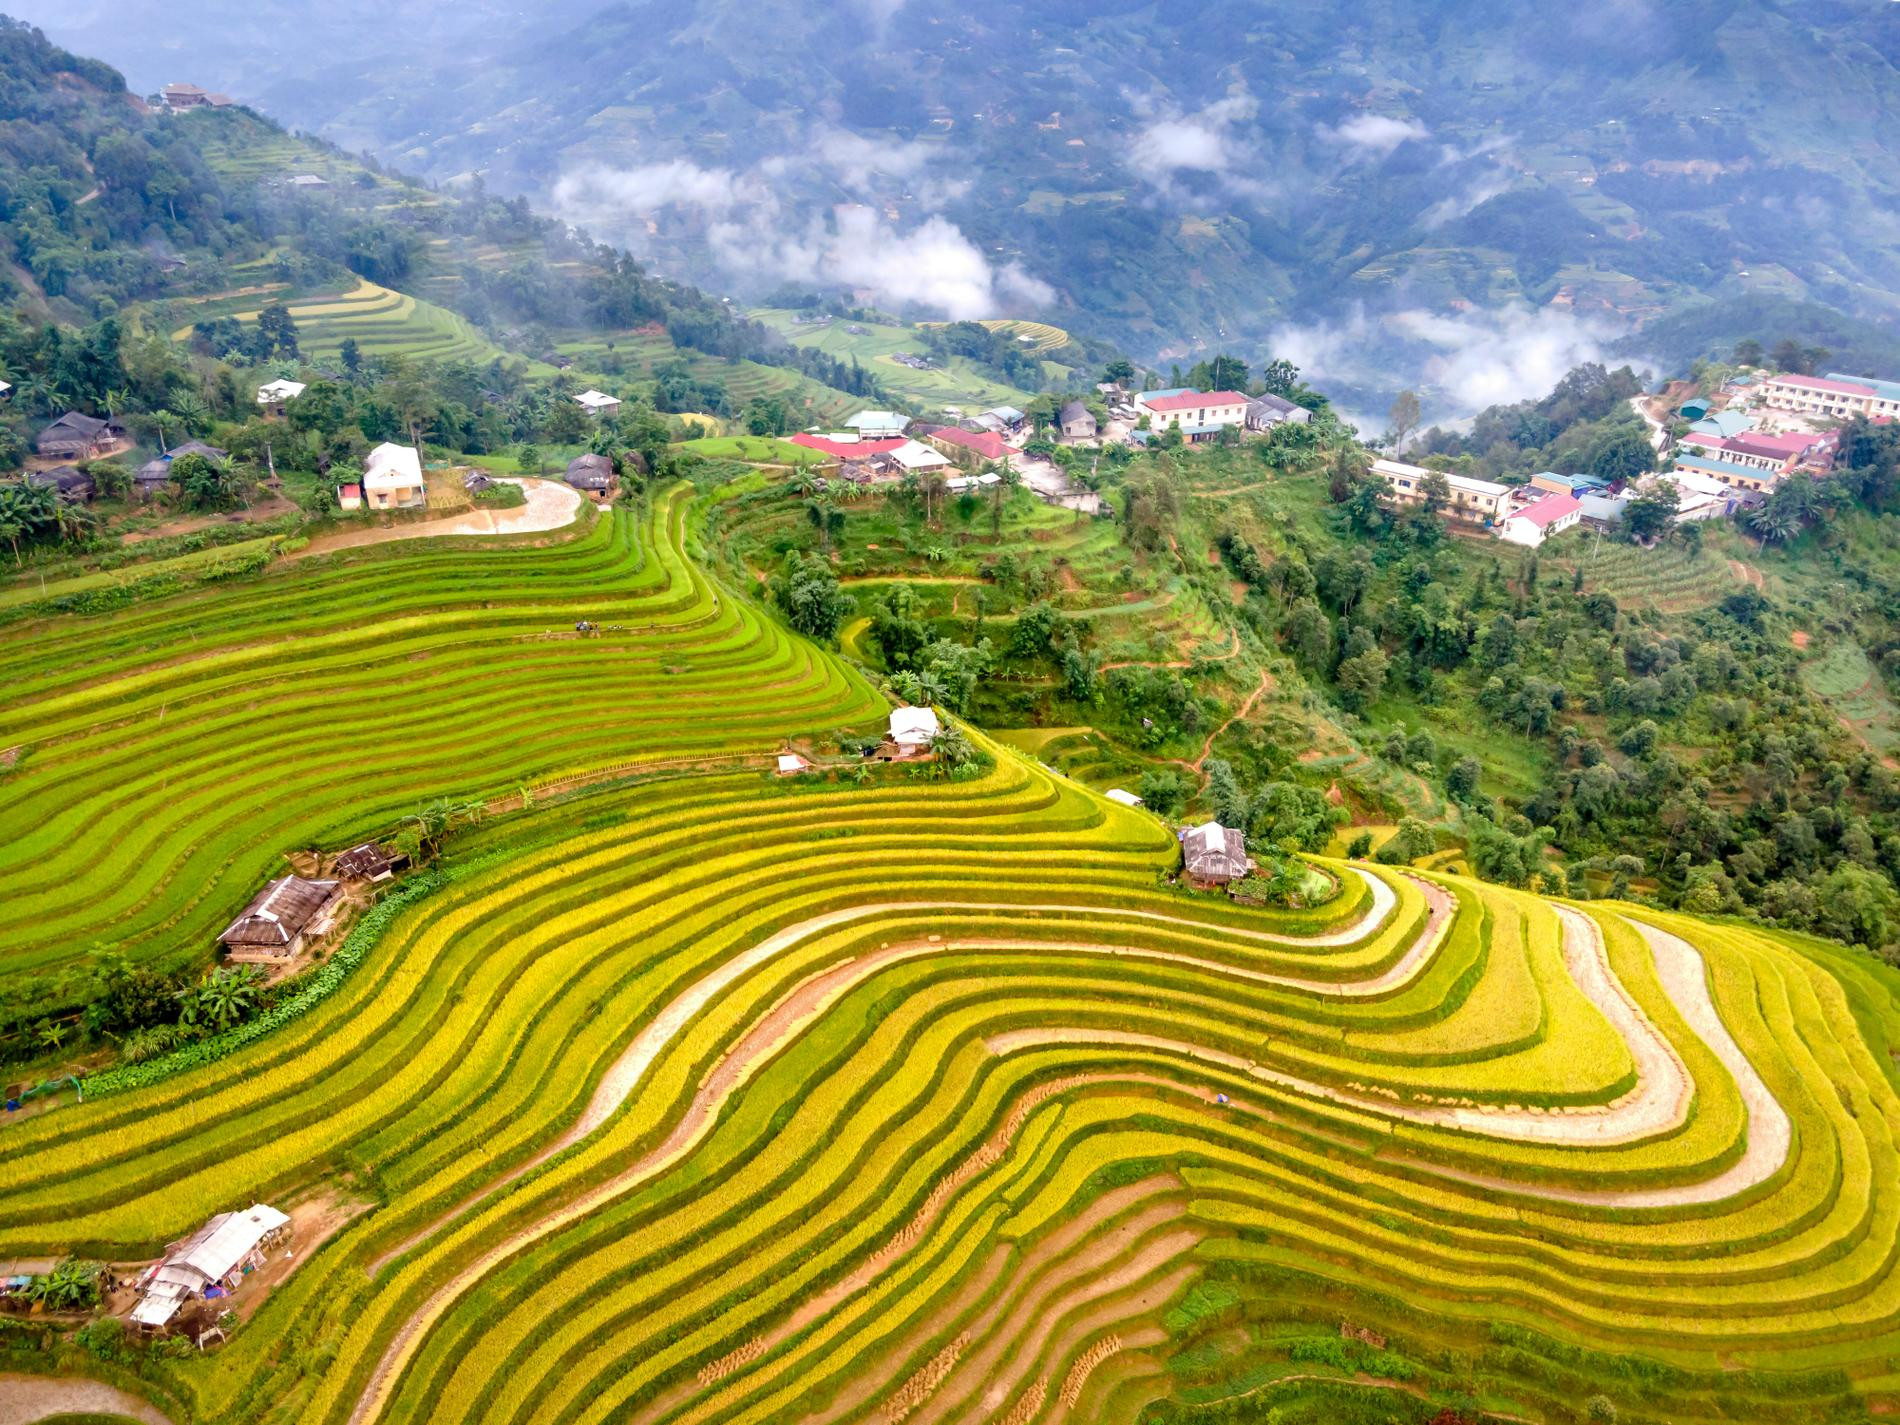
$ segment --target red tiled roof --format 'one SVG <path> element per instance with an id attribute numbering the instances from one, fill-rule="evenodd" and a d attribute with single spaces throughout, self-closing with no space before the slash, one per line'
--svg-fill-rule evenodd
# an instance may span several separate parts
<path id="1" fill-rule="evenodd" d="M 1511 518 L 1522 518 L 1541 528 L 1546 527 L 1566 515 L 1581 509 L 1580 501 L 1573 495 L 1552 493 L 1516 512 Z"/>
<path id="2" fill-rule="evenodd" d="M 824 437 L 801 432 L 788 437 L 790 442 L 839 458 L 849 460 L 866 459 L 872 456 L 896 450 L 907 442 L 900 438 L 878 440 L 836 441 Z"/>
<path id="3" fill-rule="evenodd" d="M 1811 447 L 1819 442 L 1819 438 L 1811 434 L 1793 432 L 1775 435 L 1747 432 L 1724 440 L 1720 445 L 1720 449 L 1767 458 L 1786 459 L 1802 455 Z"/>
<path id="4" fill-rule="evenodd" d="M 1009 448 L 999 436 L 988 432 L 969 432 L 953 427 L 947 427 L 935 432 L 932 438 L 945 441 L 971 450 L 987 459 L 997 460 L 1005 457 L 1009 452 Z"/>
<path id="5" fill-rule="evenodd" d="M 1196 410 L 1214 406 L 1246 405 L 1249 399 L 1245 394 L 1232 391 L 1221 391 L 1204 394 L 1190 392 L 1179 395 L 1155 398 L 1142 403 L 1152 410 L 1167 413 L 1189 410 Z"/>
<path id="6" fill-rule="evenodd" d="M 1859 384 L 1797 374 L 1784 374 L 1775 378 L 1776 382 L 1819 391 L 1862 396 L 1872 396 L 1876 394 L 1873 388 Z"/>

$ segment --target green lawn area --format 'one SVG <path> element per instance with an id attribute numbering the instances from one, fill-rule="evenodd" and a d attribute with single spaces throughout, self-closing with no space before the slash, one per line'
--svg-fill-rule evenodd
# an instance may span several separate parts
<path id="1" fill-rule="evenodd" d="M 748 313 L 753 318 L 775 329 L 796 345 L 818 349 L 841 360 L 856 359 L 885 389 L 933 411 L 947 405 L 978 409 L 1003 404 L 1022 406 L 1031 395 L 980 373 L 966 358 L 954 358 L 941 370 L 917 371 L 890 360 L 895 353 L 924 354 L 921 333 L 910 327 L 846 321 L 837 317 L 824 326 L 797 324 L 789 309 L 762 308 Z M 1038 332 L 1058 330 L 1038 327 Z"/>

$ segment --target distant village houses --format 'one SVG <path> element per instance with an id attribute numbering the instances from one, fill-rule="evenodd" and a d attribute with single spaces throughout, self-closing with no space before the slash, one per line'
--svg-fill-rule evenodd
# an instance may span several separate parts
<path id="1" fill-rule="evenodd" d="M 218 108 L 231 107 L 235 102 L 229 95 L 207 91 L 193 83 L 167 83 L 157 95 L 158 105 L 174 113 L 204 108 Z"/>
<path id="2" fill-rule="evenodd" d="M 1057 420 L 1063 440 L 1073 442 L 1097 439 L 1099 432 L 1098 423 L 1094 415 L 1082 401 L 1071 399 L 1061 409 Z"/>
<path id="3" fill-rule="evenodd" d="M 1312 413 L 1306 408 L 1273 393 L 1264 393 L 1249 400 L 1245 415 L 1245 425 L 1251 431 L 1267 431 L 1280 424 L 1308 424 Z"/>
<path id="4" fill-rule="evenodd" d="M 1011 447 L 997 434 L 984 431 L 972 432 L 953 427 L 942 427 L 932 432 L 927 439 L 945 458 L 968 470 L 988 461 L 1000 461 L 1013 453 Z"/>

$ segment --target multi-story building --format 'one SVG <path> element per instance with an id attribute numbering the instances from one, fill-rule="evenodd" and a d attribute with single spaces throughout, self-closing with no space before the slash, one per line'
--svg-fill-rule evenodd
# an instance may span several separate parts
<path id="1" fill-rule="evenodd" d="M 1426 499 L 1422 483 L 1432 475 L 1442 475 L 1449 492 L 1447 507 L 1454 515 L 1486 524 L 1501 521 L 1508 513 L 1512 486 L 1460 475 L 1434 471 L 1396 461 L 1379 459 L 1372 462 L 1372 472 L 1385 480 L 1395 498 L 1406 503 L 1418 503 Z"/>
<path id="2" fill-rule="evenodd" d="M 1229 391 L 1202 393 L 1189 389 L 1138 393 L 1134 399 L 1137 413 L 1149 415 L 1151 428 L 1157 433 L 1171 426 L 1178 427 L 1185 438 L 1191 441 L 1207 440 L 1217 435 L 1223 428 L 1245 426 L 1250 399 L 1244 393 Z"/>

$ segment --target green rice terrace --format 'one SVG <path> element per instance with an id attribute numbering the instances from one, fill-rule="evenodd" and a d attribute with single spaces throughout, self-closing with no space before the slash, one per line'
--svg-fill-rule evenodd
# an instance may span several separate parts
<path id="1" fill-rule="evenodd" d="M 455 312 L 361 278 L 350 290 L 283 298 L 298 329 L 301 349 L 310 357 L 334 357 L 346 339 L 354 339 L 363 355 L 402 355 L 419 360 L 489 362 L 504 354 Z M 194 322 L 229 316 L 248 326 L 258 319 L 259 303 L 277 298 L 276 292 L 241 291 L 203 301 L 174 304 Z M 190 335 L 189 322 L 170 334 L 180 342 Z"/>
<path id="2" fill-rule="evenodd" d="M 290 851 L 348 846 L 437 794 L 490 806 L 447 837 L 440 860 L 389 885 L 275 1022 L 118 1071 L 0 1125 L 0 1261 L 97 1258 L 128 1274 L 219 1211 L 284 1203 L 298 1235 L 205 1349 L 93 1348 L 0 1314 L 0 1370 L 96 1377 L 175 1423 L 1050 1421 L 1856 1421 L 1900 1409 L 1899 981 L 1873 958 L 1805 937 L 1600 901 L 1569 903 L 1429 869 L 1307 858 L 1314 903 L 1274 910 L 1179 886 L 1173 831 L 1037 761 L 1066 740 L 1080 763 L 1114 757 L 1075 726 L 970 739 L 966 768 L 827 756 L 842 732 L 880 729 L 889 705 L 849 661 L 797 638 L 699 561 L 739 546 L 684 484 L 547 541 L 424 540 L 278 563 L 263 574 L 104 611 L 1 625 L 0 962 L 16 974 L 60 974 L 101 944 L 144 958 L 196 953 Z M 1228 633 L 1189 584 L 1128 592 Z M 1086 524 L 1047 525 L 1074 563 L 1113 564 Z M 814 757 L 810 774 L 774 778 L 768 754 L 794 744 Z"/>

